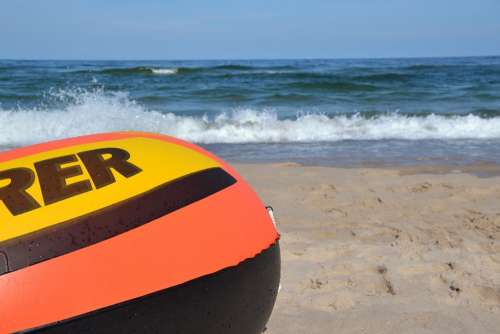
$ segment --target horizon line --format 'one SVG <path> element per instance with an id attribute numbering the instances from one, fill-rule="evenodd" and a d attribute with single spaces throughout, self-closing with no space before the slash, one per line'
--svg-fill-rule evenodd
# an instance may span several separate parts
<path id="1" fill-rule="evenodd" d="M 285 58 L 273 57 L 267 58 L 263 57 L 249 58 L 162 58 L 164 59 L 156 58 L 145 59 L 135 58 L 125 58 L 121 59 L 117 58 L 4 58 L 0 57 L 0 61 L 253 61 L 257 60 L 260 61 L 293 60 L 380 60 L 403 59 L 438 59 L 461 58 L 489 58 L 500 57 L 500 54 L 493 54 L 489 55 L 444 56 L 404 56 L 356 57 L 297 57 Z"/>

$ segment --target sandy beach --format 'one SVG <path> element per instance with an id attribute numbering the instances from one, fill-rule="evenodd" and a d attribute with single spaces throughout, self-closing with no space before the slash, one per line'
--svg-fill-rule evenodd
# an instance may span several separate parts
<path id="1" fill-rule="evenodd" d="M 500 333 L 500 178 L 488 166 L 486 175 L 472 168 L 460 170 L 449 168 L 407 168 L 403 170 L 383 168 L 353 168 L 305 167 L 291 163 L 279 164 L 239 164 L 235 167 L 254 187 L 265 203 L 274 207 L 279 229 L 282 235 L 282 286 L 274 312 L 268 326 L 267 334 L 318 333 Z"/>

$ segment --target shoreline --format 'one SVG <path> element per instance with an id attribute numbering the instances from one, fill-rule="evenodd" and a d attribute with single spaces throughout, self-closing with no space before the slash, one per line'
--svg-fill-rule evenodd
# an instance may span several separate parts
<path id="1" fill-rule="evenodd" d="M 293 163 L 277 164 L 237 164 L 233 165 L 254 188 L 266 205 L 273 205 L 281 234 L 282 262 L 282 288 L 266 334 L 299 333 L 431 333 L 497 333 L 500 323 L 500 177 L 491 175 L 487 178 L 479 177 L 473 173 L 442 169 L 438 170 L 386 168 L 339 168 L 303 166 Z"/>
<path id="2" fill-rule="evenodd" d="M 324 168 L 339 169 L 356 169 L 379 170 L 386 170 L 397 171 L 401 176 L 406 175 L 428 174 L 433 175 L 458 174 L 470 174 L 482 178 L 500 177 L 500 163 L 488 161 L 479 161 L 474 163 L 460 164 L 419 164 L 419 163 L 400 165 L 388 163 L 368 163 L 361 165 L 343 165 L 313 164 L 315 163 L 307 164 L 291 161 L 283 161 L 249 162 L 228 159 L 227 162 L 234 166 L 259 166 L 282 167 Z"/>

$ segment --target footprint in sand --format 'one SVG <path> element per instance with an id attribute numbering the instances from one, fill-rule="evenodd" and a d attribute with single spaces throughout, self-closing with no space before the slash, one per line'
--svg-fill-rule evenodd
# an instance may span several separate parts
<path id="1" fill-rule="evenodd" d="M 414 193 L 418 193 L 425 192 L 429 191 L 432 187 L 433 186 L 432 184 L 428 182 L 424 182 L 416 185 L 410 188 L 410 191 Z"/>

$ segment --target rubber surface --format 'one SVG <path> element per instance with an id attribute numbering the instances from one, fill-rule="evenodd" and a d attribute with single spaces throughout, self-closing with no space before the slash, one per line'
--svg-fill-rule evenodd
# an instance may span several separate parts
<path id="1" fill-rule="evenodd" d="M 67 333 L 78 334 L 82 333 L 107 334 L 111 333 L 132 334 L 154 334 L 259 334 L 263 332 L 275 302 L 280 278 L 280 254 L 278 242 L 254 258 L 244 261 L 238 265 L 150 295 L 100 310 L 72 319 L 21 333 L 54 334 L 63 334 Z"/>
<path id="2" fill-rule="evenodd" d="M 30 266 L 102 241 L 143 225 L 151 221 L 211 195 L 235 183 L 237 181 L 221 168 L 212 168 L 193 173 L 169 182 L 138 196 L 86 215 L 75 218 L 70 221 L 54 225 L 27 235 L 8 240 L 0 243 L 0 253 L 8 259 L 3 266 L 0 262 L 0 275 Z"/>
<path id="3" fill-rule="evenodd" d="M 71 138 L 0 153 L 0 188 L 5 192 L 0 207 L 0 274 L 0 333 L 11 333 L 45 326 L 69 319 L 77 318 L 177 287 L 235 266 L 256 256 L 279 240 L 279 236 L 263 204 L 253 190 L 229 165 L 197 146 L 171 137 L 149 133 L 123 132 Z M 16 201 L 5 197 L 6 192 L 16 196 Z M 235 289 L 234 299 L 227 299 L 231 304 L 239 298 Z M 9 183 L 9 179 L 17 179 L 17 183 Z M 257 278 L 252 284 L 260 284 Z"/>

